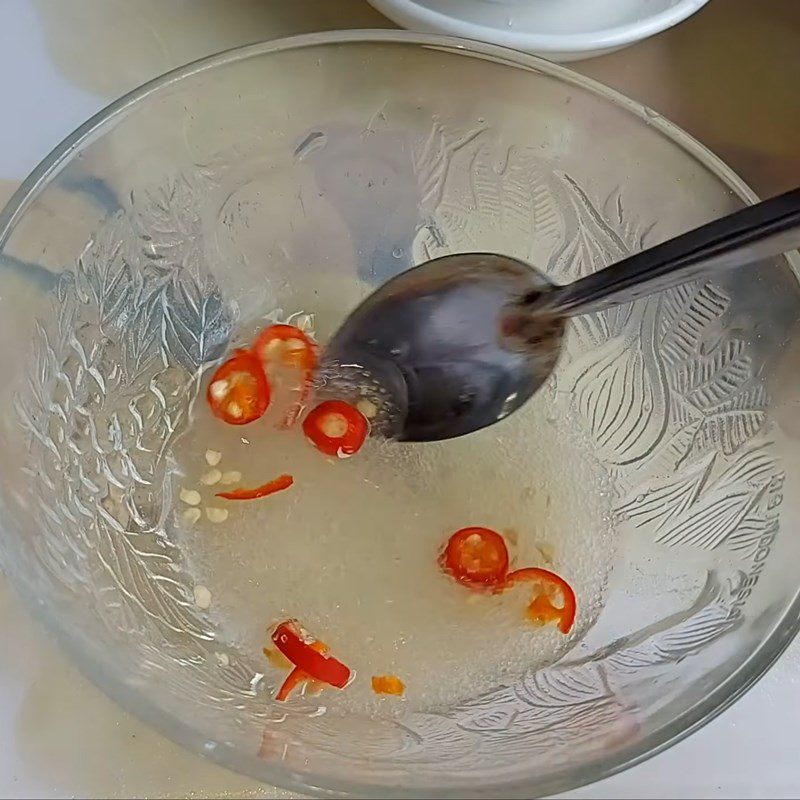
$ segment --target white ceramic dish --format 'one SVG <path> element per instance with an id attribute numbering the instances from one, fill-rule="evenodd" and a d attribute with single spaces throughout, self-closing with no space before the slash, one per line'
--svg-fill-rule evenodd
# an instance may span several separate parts
<path id="1" fill-rule="evenodd" d="M 543 56 L 553 61 L 576 61 L 615 51 L 672 27 L 699 10 L 709 0 L 368 0 L 374 7 L 398 24 L 412 30 L 455 35 L 510 47 Z"/>

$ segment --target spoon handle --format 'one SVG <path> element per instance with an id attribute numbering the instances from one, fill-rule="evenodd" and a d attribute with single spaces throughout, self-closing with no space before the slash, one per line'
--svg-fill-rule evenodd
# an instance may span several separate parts
<path id="1" fill-rule="evenodd" d="M 740 210 L 631 256 L 608 267 L 549 293 L 547 307 L 569 316 L 598 311 L 694 280 L 716 271 L 746 265 L 787 252 L 800 246 L 800 187 L 786 193 Z"/>

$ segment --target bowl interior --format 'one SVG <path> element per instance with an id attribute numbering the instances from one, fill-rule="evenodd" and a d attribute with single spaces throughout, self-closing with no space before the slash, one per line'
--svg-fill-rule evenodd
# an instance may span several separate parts
<path id="1" fill-rule="evenodd" d="M 358 712 L 315 698 L 283 707 L 270 699 L 280 679 L 198 602 L 198 581 L 176 522 L 179 454 L 191 436 L 207 371 L 265 312 L 314 311 L 321 339 L 369 288 L 421 260 L 457 251 L 493 250 L 533 262 L 561 283 L 742 205 L 748 190 L 687 136 L 624 100 L 552 65 L 487 46 L 395 33 L 315 36 L 245 48 L 186 68 L 128 97 L 79 131 L 32 176 L 0 218 L 1 443 L 0 556 L 15 583 L 97 684 L 173 738 L 250 775 L 303 790 L 369 794 L 545 794 L 601 777 L 662 747 L 712 716 L 761 674 L 796 632 L 797 590 L 793 569 L 800 542 L 783 530 L 795 520 L 795 360 L 790 336 L 800 304 L 795 274 L 783 260 L 575 321 L 553 382 L 516 422 L 441 451 L 454 464 L 478 452 L 488 471 L 535 468 L 534 447 L 562 449 L 573 475 L 536 473 L 571 516 L 556 525 L 564 566 L 594 559 L 580 588 L 586 614 L 567 651 L 459 698 Z"/>

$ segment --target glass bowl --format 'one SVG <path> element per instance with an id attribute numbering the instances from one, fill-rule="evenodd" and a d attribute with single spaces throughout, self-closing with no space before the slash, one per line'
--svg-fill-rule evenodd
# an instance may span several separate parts
<path id="1" fill-rule="evenodd" d="M 469 441 L 497 471 L 536 447 L 525 426 L 549 424 L 560 442 L 584 441 L 587 483 L 553 487 L 577 509 L 591 496 L 606 510 L 585 535 L 598 566 L 578 600 L 583 615 L 565 653 L 448 704 L 376 706 L 375 713 L 346 713 L 323 697 L 277 704 L 275 670 L 225 634 L 182 547 L 174 510 L 181 475 L 174 455 L 196 413 L 203 377 L 247 325 L 271 309 L 316 305 L 322 337 L 369 287 L 420 260 L 457 250 L 497 250 L 535 263 L 563 282 L 756 199 L 743 183 L 708 151 L 658 115 L 561 67 L 492 46 L 400 32 L 341 32 L 253 45 L 188 65 L 126 96 L 72 134 L 29 177 L 0 216 L 0 471 L 0 556 L 11 581 L 90 677 L 112 697 L 182 745 L 264 781 L 327 796 L 527 796 L 557 792 L 610 775 L 678 741 L 721 711 L 763 674 L 798 630 L 798 538 L 790 533 L 798 512 L 797 337 L 791 337 L 800 306 L 795 266 L 786 258 L 575 321 L 556 377 L 527 410 Z M 568 523 L 558 536 L 577 542 Z"/>

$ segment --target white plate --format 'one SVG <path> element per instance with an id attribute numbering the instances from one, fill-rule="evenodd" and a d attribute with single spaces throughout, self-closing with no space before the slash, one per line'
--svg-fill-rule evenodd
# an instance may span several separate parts
<path id="1" fill-rule="evenodd" d="M 416 31 L 442 33 L 490 42 L 537 54 L 554 61 L 574 61 L 614 51 L 664 30 L 680 22 L 700 9 L 709 0 L 368 0 L 374 7 L 400 25 Z"/>

